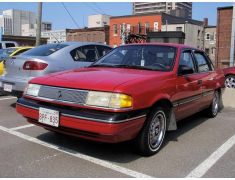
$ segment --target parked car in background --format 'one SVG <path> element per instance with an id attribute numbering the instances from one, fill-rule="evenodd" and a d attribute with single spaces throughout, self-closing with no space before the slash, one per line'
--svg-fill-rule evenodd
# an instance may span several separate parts
<path id="1" fill-rule="evenodd" d="M 18 43 L 13 41 L 0 41 L 0 49 L 4 49 L 12 47 L 18 47 Z"/>
<path id="2" fill-rule="evenodd" d="M 176 122 L 200 111 L 205 110 L 209 117 L 215 117 L 221 106 L 221 94 L 224 88 L 224 75 L 222 70 L 214 70 L 213 65 L 203 51 L 182 45 L 174 44 L 137 44 L 135 45 L 127 45 L 118 47 L 90 66 L 85 68 L 57 73 L 32 79 L 26 89 L 22 98 L 18 99 L 16 108 L 18 112 L 28 119 L 29 122 L 45 128 L 49 130 L 72 135 L 92 140 L 113 143 L 130 140 L 134 140 L 136 147 L 141 154 L 148 156 L 158 152 L 162 145 L 167 130 L 177 130 Z"/>
<path id="3" fill-rule="evenodd" d="M 235 88 L 235 67 L 228 67 L 230 68 L 225 68 L 223 69 L 225 76 L 225 86 L 229 88 Z"/>
<path id="4" fill-rule="evenodd" d="M 2 49 L 0 49 L 0 77 L 3 73 L 4 71 L 4 63 L 7 59 L 12 58 L 16 58 L 14 57 L 32 48 L 34 47 L 24 46 L 26 47 L 17 47 Z"/>
<path id="5" fill-rule="evenodd" d="M 17 58 L 7 60 L 5 64 L 6 73 L 0 79 L 0 85 L 2 85 L 0 88 L 6 93 L 19 97 L 21 97 L 25 87 L 27 85 L 28 81 L 35 77 L 41 76 L 50 73 L 83 67 L 89 65 L 93 62 L 97 60 L 111 50 L 112 48 L 103 44 L 86 42 L 67 42 L 63 43 L 49 44 L 39 46 L 32 49 L 16 57 Z"/>

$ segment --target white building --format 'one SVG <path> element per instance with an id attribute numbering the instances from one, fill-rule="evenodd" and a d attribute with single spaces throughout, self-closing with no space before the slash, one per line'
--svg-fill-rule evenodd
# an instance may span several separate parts
<path id="1" fill-rule="evenodd" d="M 18 36 L 31 36 L 35 34 L 36 34 L 36 13 L 28 11 L 24 11 L 20 10 L 11 9 L 9 10 L 4 10 L 2 14 L 1 16 L 0 14 L 0 28 L 1 26 L 4 30 L 3 34 L 13 35 Z M 49 22 L 42 22 L 42 31 L 47 31 L 52 29 L 52 24 Z"/>
<path id="2" fill-rule="evenodd" d="M 0 29 L 1 27 L 3 31 L 2 33 L 6 35 L 11 35 L 13 30 L 12 23 L 12 18 L 10 16 L 4 15 L 0 15 Z"/>
<path id="3" fill-rule="evenodd" d="M 41 34 L 42 37 L 47 38 L 48 38 L 47 43 L 52 43 L 61 42 L 65 42 L 66 40 L 66 30 L 55 30 L 51 31 L 43 32 Z"/>
<path id="4" fill-rule="evenodd" d="M 96 15 L 92 15 L 88 16 L 88 28 L 100 27 L 104 27 L 105 25 L 109 25 L 110 19 L 111 16 L 109 15 L 102 14 L 98 14 Z"/>

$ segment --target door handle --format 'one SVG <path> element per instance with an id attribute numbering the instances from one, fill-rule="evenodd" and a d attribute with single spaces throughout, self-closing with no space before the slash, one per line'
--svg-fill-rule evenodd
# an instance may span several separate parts
<path id="1" fill-rule="evenodd" d="M 202 80 L 198 80 L 198 85 L 202 84 Z"/>

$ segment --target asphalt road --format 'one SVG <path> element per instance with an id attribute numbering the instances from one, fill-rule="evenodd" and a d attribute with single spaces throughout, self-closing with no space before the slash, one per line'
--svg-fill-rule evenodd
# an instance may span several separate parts
<path id="1" fill-rule="evenodd" d="M 166 140 L 164 146 L 159 153 L 151 157 L 142 157 L 137 155 L 129 142 L 117 144 L 109 144 L 97 143 L 55 133 L 46 130 L 40 127 L 30 125 L 24 118 L 16 113 L 15 108 L 16 99 L 12 97 L 0 96 L 0 177 L 19 177 L 23 178 L 28 177 L 91 177 L 97 177 L 101 178 L 108 177 L 112 178 L 121 177 L 195 177 L 235 177 L 235 109 L 230 108 L 226 108 L 213 119 L 209 119 L 205 117 L 200 113 L 189 118 L 178 124 L 178 130 L 167 134 Z"/>

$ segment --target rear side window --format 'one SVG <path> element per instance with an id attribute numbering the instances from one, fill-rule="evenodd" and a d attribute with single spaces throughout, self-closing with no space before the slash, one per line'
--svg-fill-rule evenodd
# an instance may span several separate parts
<path id="1" fill-rule="evenodd" d="M 6 48 L 15 47 L 15 44 L 13 43 L 6 43 Z"/>
<path id="2" fill-rule="evenodd" d="M 105 46 L 100 46 L 98 45 L 96 46 L 99 54 L 99 57 L 101 57 L 105 55 L 111 50 L 112 50 L 112 48 Z"/>
<path id="3" fill-rule="evenodd" d="M 47 45 L 42 45 L 31 49 L 21 54 L 24 54 L 22 55 L 35 56 L 48 56 L 54 53 L 59 50 L 60 50 L 65 47 L 69 45 L 63 44 L 45 44 Z"/>
<path id="4" fill-rule="evenodd" d="M 75 49 L 70 52 L 71 55 L 75 62 L 76 61 L 89 62 L 93 62 L 97 60 L 98 58 L 97 52 L 96 51 L 95 46 L 91 45 L 87 46 L 83 46 Z"/>
<path id="5" fill-rule="evenodd" d="M 2 43 L 0 43 L 0 49 L 2 49 Z"/>
<path id="6" fill-rule="evenodd" d="M 29 50 L 30 49 L 21 49 L 21 50 L 14 54 L 14 56 L 21 54 Z"/>
<path id="7" fill-rule="evenodd" d="M 207 59 L 203 53 L 201 52 L 195 52 L 194 55 L 195 53 L 196 62 L 197 60 L 198 70 L 200 72 L 207 72 L 211 70 L 211 67 Z"/>

